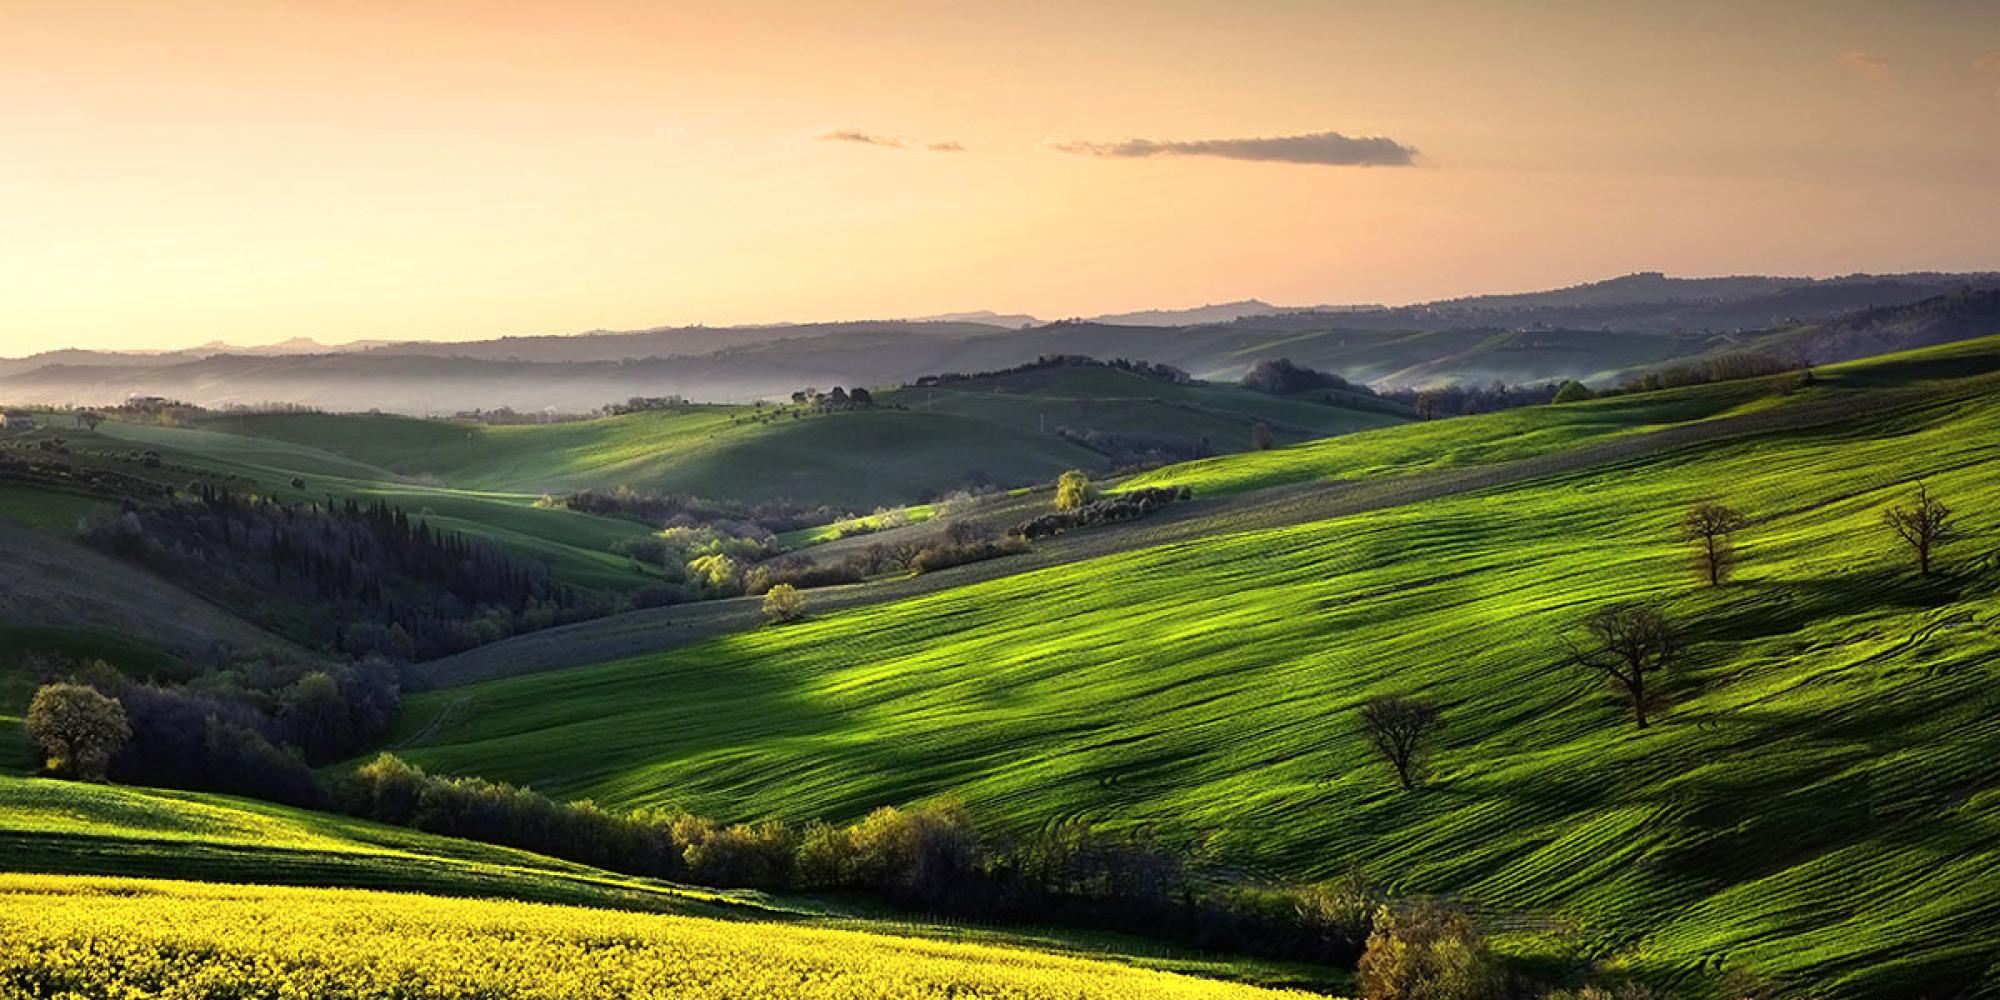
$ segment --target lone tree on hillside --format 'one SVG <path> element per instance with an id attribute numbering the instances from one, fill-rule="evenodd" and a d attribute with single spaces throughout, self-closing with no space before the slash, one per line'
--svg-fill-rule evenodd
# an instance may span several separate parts
<path id="1" fill-rule="evenodd" d="M 805 615 L 806 599 L 791 583 L 780 583 L 773 586 L 767 591 L 762 606 L 762 613 L 773 623 L 791 623 L 802 619 Z"/>
<path id="2" fill-rule="evenodd" d="M 1415 790 L 1421 775 L 1421 761 L 1425 740 L 1437 726 L 1440 717 L 1438 708 L 1428 701 L 1406 696 L 1387 695 L 1370 698 L 1358 712 L 1370 744 L 1394 767 L 1403 790 Z"/>
<path id="3" fill-rule="evenodd" d="M 42 686 L 33 698 L 25 721 L 29 738 L 43 751 L 48 772 L 84 781 L 103 780 L 111 758 L 132 735 L 122 704 L 88 686 L 70 683 L 57 683 Z"/>
<path id="4" fill-rule="evenodd" d="M 1648 727 L 1647 709 L 1656 695 L 1648 689 L 1648 675 L 1666 671 L 1679 659 L 1683 646 L 1674 625 L 1659 611 L 1643 604 L 1622 604 L 1603 607 L 1591 613 L 1582 623 L 1583 639 L 1565 638 L 1566 663 L 1600 675 L 1617 687 L 1631 701 L 1638 729 Z"/>
<path id="5" fill-rule="evenodd" d="M 1683 521 L 1683 534 L 1695 547 L 1697 567 L 1711 586 L 1718 586 L 1726 579 L 1736 560 L 1732 540 L 1733 533 L 1747 525 L 1747 519 L 1739 512 L 1721 503 L 1705 502 L 1695 505 Z"/>
<path id="6" fill-rule="evenodd" d="M 1091 485 L 1086 474 L 1080 470 L 1070 470 L 1060 476 L 1056 485 L 1055 508 L 1060 511 L 1071 511 L 1081 508 L 1090 501 L 1092 490 Z"/>
<path id="7" fill-rule="evenodd" d="M 1593 398 L 1593 394 L 1589 388 L 1580 381 L 1570 380 L 1563 383 L 1551 402 L 1555 404 L 1564 404 L 1585 401 Z"/>
<path id="8" fill-rule="evenodd" d="M 1893 507 L 1883 512 L 1884 522 L 1914 551 L 1921 575 L 1930 576 L 1934 549 L 1954 536 L 1954 529 L 1950 522 L 1953 512 L 1949 507 L 1929 495 L 1926 485 L 1920 482 L 1916 486 L 1913 501 L 1910 505 Z"/>
<path id="9" fill-rule="evenodd" d="M 1269 450 L 1275 446 L 1274 431 L 1268 422 L 1260 420 L 1253 424 L 1251 432 L 1251 448 L 1255 451 Z"/>
<path id="10" fill-rule="evenodd" d="M 97 413 L 89 411 L 79 411 L 76 416 L 78 426 L 90 432 L 94 432 L 101 423 L 103 418 Z"/>

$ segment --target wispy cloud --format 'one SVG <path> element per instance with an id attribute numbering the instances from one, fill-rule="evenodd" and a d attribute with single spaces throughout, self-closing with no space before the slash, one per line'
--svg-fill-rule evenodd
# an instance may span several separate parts
<path id="1" fill-rule="evenodd" d="M 1051 149 L 1069 154 L 1111 158 L 1140 158 L 1162 156 L 1203 156 L 1241 160 L 1335 166 L 1412 166 L 1418 151 L 1387 137 L 1352 137 L 1329 131 L 1297 135 L 1247 138 L 1172 140 L 1129 139 L 1115 142 L 1052 140 L 1044 144 Z"/>
<path id="2" fill-rule="evenodd" d="M 908 146 L 907 141 L 900 137 L 866 132 L 852 129 L 841 129 L 822 134 L 817 138 L 822 141 L 842 142 L 901 149 Z"/>
<path id="3" fill-rule="evenodd" d="M 1974 59 L 1973 68 L 1995 98 L 2000 98 L 2000 52 L 1988 52 Z"/>
<path id="4" fill-rule="evenodd" d="M 962 152 L 966 148 L 959 142 L 942 140 L 921 142 L 908 139 L 902 136 L 867 132 L 854 129 L 840 129 L 821 134 L 817 138 L 822 141 L 841 142 L 895 149 L 922 149 L 934 152 Z"/>
<path id="5" fill-rule="evenodd" d="M 1869 51 L 1858 49 L 1850 49 L 1839 54 L 1838 59 L 1842 65 L 1868 79 L 1877 82 L 1887 82 L 1893 79 L 1893 68 L 1888 60 Z"/>

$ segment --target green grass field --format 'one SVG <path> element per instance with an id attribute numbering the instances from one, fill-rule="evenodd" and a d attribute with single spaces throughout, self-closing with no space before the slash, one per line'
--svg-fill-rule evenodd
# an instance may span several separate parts
<path id="1" fill-rule="evenodd" d="M 1991 338 L 1817 369 L 1815 385 L 1779 395 L 1790 375 L 1717 383 L 1554 406 L 1540 406 L 1357 433 L 1272 451 L 1229 455 L 1152 470 L 1119 484 L 1122 489 L 1186 484 L 1203 495 L 1225 494 L 1300 482 L 1379 477 L 1434 469 L 1496 463 L 1548 454 L 1589 442 L 1674 425 L 1815 402 L 1856 390 L 1920 391 L 1937 383 L 1989 371 L 2000 364 L 2000 350 Z"/>
<path id="2" fill-rule="evenodd" d="M 1296 877 L 1330 876 L 1357 865 L 1407 892 L 1451 892 L 1495 915 L 1510 951 L 1542 957 L 1581 956 L 1695 988 L 1729 968 L 1843 997 L 1997 987 L 1987 926 L 2000 919 L 2000 729 L 1992 693 L 2000 650 L 2000 394 L 1987 382 L 1938 381 L 1995 371 L 1998 341 L 1837 370 L 1825 392 L 1901 389 L 1926 401 L 1802 431 L 1736 438 L 1531 482 L 1313 523 L 1139 550 L 625 661 L 430 693 L 412 700 L 409 727 L 459 706 L 406 752 L 429 770 L 496 777 L 621 805 L 668 803 L 727 817 L 850 817 L 874 805 L 954 792 L 989 820 L 1025 828 L 1075 817 L 1148 826 L 1219 861 Z M 1263 464 L 1352 446 L 1374 457 L 1313 460 L 1275 475 L 1230 472 L 1197 490 L 1422 467 L 1433 452 L 1467 461 L 1664 423 L 1792 404 L 1756 384 L 1726 385 L 1386 431 L 1238 460 Z M 1692 640 L 1665 718 L 1643 733 L 1596 683 L 1557 665 L 1558 637 L 1592 607 L 1639 598 L 1663 605 Z M 1369 694 L 1416 691 L 1441 702 L 1447 723 L 1428 790 L 1401 795 L 1356 731 L 1352 711 Z M 1962 514 L 1943 577 L 1919 581 L 1878 518 L 1919 476 Z M 1691 503 L 1720 498 L 1751 515 L 1737 581 L 1712 592 L 1695 586 L 1675 525 Z M 1163 482 L 1230 463 L 1158 472 Z"/>

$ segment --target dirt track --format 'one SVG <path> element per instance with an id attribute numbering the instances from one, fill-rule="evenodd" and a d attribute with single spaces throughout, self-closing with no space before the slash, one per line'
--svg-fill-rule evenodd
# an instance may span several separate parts
<path id="1" fill-rule="evenodd" d="M 1550 454 L 1491 465 L 1446 469 L 1380 479 L 1310 482 L 1178 504 L 1144 521 L 1122 523 L 1044 540 L 1030 553 L 912 577 L 813 590 L 810 599 L 815 612 L 835 611 L 929 593 L 976 582 L 1130 550 L 1234 532 L 1299 524 L 1553 477 L 1729 439 L 1802 429 L 1917 408 L 1949 397 L 1928 389 L 1844 396 L 1615 437 Z M 639 655 L 761 625 L 760 598 L 748 597 L 632 612 L 525 635 L 420 665 L 416 670 L 425 686 L 446 687 Z M 1046 503 L 1037 496 L 980 512 L 980 520 L 1013 515 L 1014 505 Z M 1985 378 L 1952 393 L 1992 391 L 1995 379 Z M 885 534 L 831 544 L 845 548 L 891 537 Z M 934 526 L 916 525 L 898 532 L 928 533 Z"/>

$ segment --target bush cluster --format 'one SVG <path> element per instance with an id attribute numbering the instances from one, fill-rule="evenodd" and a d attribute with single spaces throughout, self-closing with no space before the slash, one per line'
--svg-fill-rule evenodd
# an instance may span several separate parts
<path id="1" fill-rule="evenodd" d="M 1241 887 L 1214 883 L 1191 874 L 1178 856 L 1143 837 L 1115 836 L 1074 822 L 1019 840 L 983 837 L 966 808 L 949 800 L 905 809 L 882 807 L 849 826 L 815 823 L 797 831 L 779 822 L 725 825 L 694 815 L 657 809 L 618 813 L 586 801 L 562 804 L 524 788 L 479 779 L 438 777 L 384 753 L 342 780 L 337 795 L 347 810 L 365 818 L 526 849 L 627 873 L 716 887 L 866 893 L 905 909 L 962 918 L 1075 923 L 1185 941 L 1199 946 L 1326 962 L 1353 961 L 1370 935 L 1378 899 L 1358 877 L 1319 887 Z"/>
<path id="2" fill-rule="evenodd" d="M 124 783 L 243 794 L 296 805 L 321 806 L 327 799 L 311 768 L 349 757 L 379 740 L 392 721 L 401 699 L 393 667 L 379 658 L 336 666 L 257 661 L 239 664 L 179 684 L 129 678 L 101 660 L 81 665 L 33 655 L 29 666 L 45 683 L 42 691 L 80 685 L 115 700 L 124 721 L 125 735 L 110 754 L 103 775 Z"/>
<path id="3" fill-rule="evenodd" d="M 1037 539 L 1077 528 L 1146 516 L 1172 503 L 1192 498 L 1192 491 L 1186 486 L 1166 486 L 1131 490 L 1069 510 L 1060 510 L 1035 517 L 1014 528 L 1012 534 L 1027 539 Z"/>

